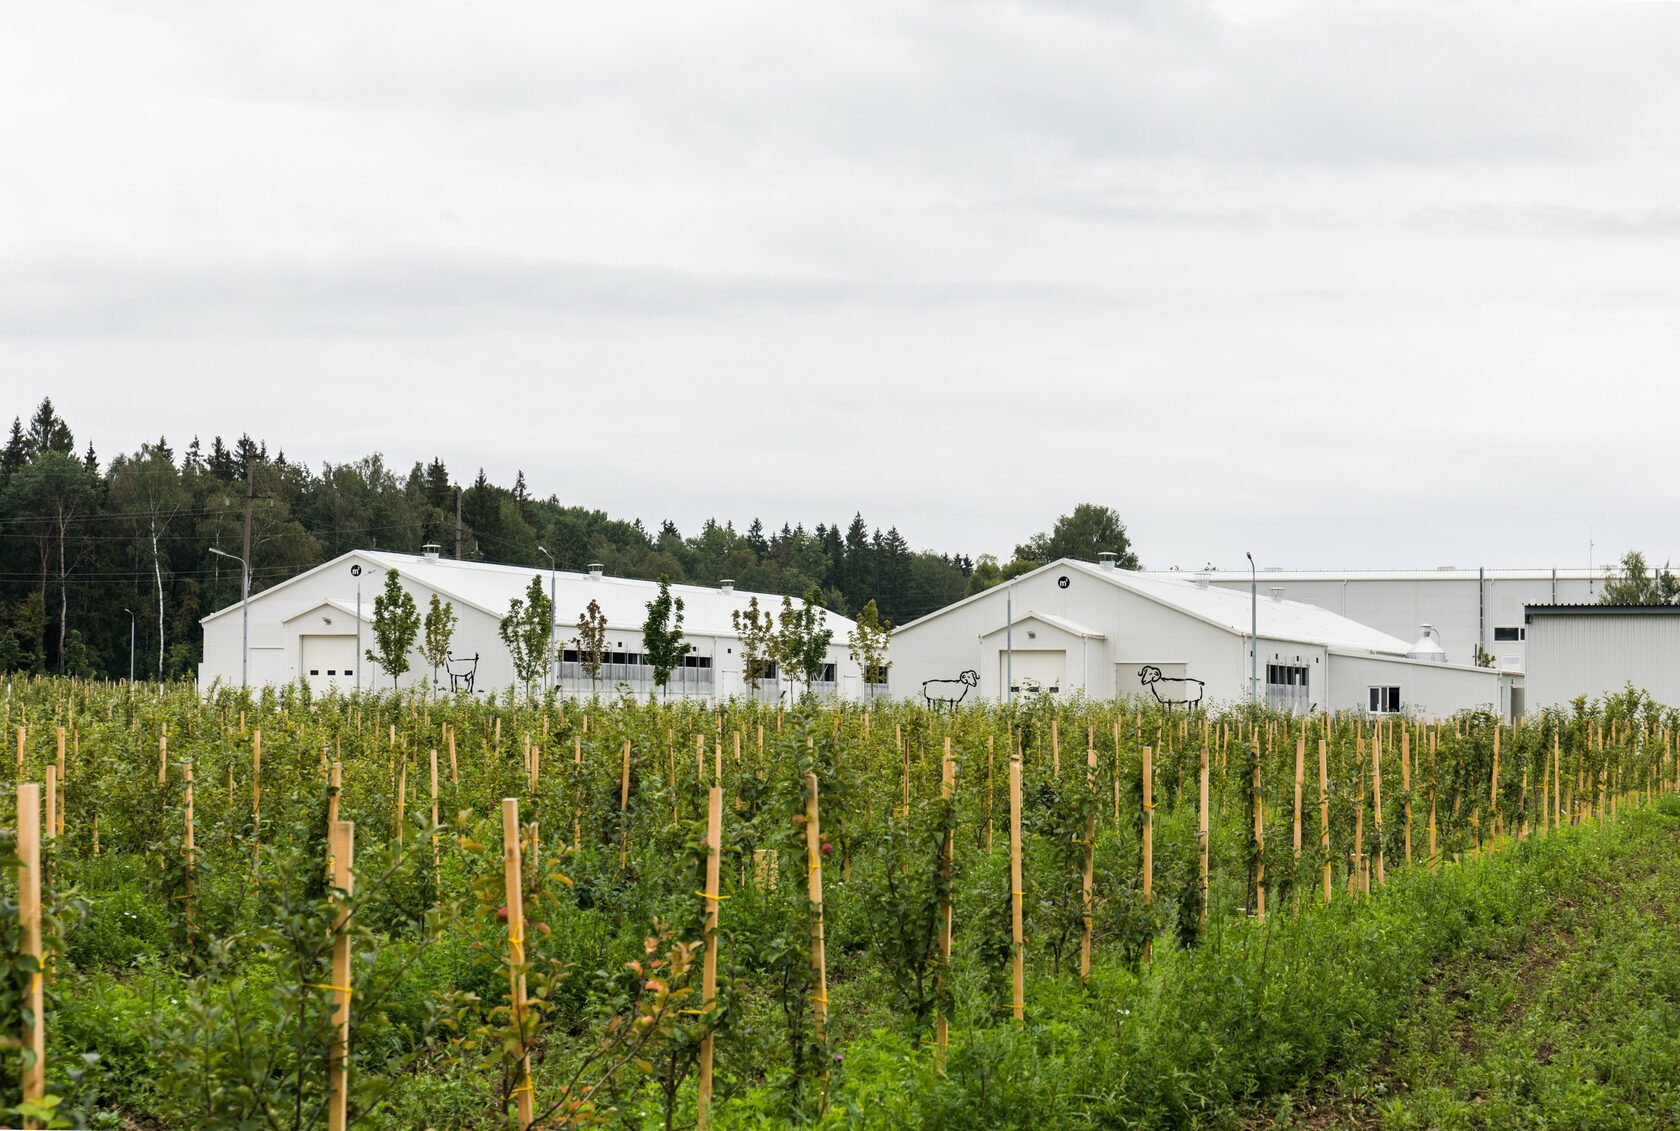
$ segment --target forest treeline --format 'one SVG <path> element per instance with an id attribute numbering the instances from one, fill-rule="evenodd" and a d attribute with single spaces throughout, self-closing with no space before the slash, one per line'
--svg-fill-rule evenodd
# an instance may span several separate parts
<path id="1" fill-rule="evenodd" d="M 1119 516 L 1110 508 L 1084 503 L 1020 545 L 1011 560 L 914 550 L 896 527 L 871 527 L 859 512 L 848 521 L 768 527 L 756 517 L 744 530 L 712 520 L 685 537 L 670 520 L 655 528 L 531 493 L 521 471 L 510 488 L 490 483 L 482 469 L 464 483 L 438 458 L 399 472 L 377 454 L 313 470 L 246 434 L 231 444 L 215 436 L 206 447 L 196 436 L 179 450 L 163 437 L 103 463 L 91 444 L 79 448 L 71 426 L 45 398 L 28 418 L 15 417 L 0 459 L 0 671 L 31 670 L 118 677 L 129 674 L 131 633 L 137 678 L 174 678 L 194 674 L 201 650 L 200 617 L 240 599 L 240 565 L 210 550 L 241 555 L 248 507 L 253 593 L 354 548 L 413 552 L 434 541 L 445 555 L 547 568 L 546 548 L 560 569 L 578 570 L 597 561 L 612 575 L 709 585 L 731 577 L 740 589 L 798 596 L 818 586 L 829 609 L 849 614 L 874 598 L 882 615 L 899 625 L 1058 556 L 1093 558 L 1100 549 L 1117 552 L 1123 565 L 1137 566 Z"/>

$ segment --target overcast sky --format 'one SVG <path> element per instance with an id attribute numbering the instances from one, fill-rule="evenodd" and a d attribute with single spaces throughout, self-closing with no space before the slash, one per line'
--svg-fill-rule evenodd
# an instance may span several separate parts
<path id="1" fill-rule="evenodd" d="M 14 5 L 0 39 L 0 384 L 14 413 L 48 394 L 105 459 L 152 437 L 252 433 L 315 467 L 379 450 L 397 467 L 441 455 L 457 478 L 526 476 L 534 492 L 692 531 L 702 518 L 895 523 L 917 548 L 1002 553 L 1082 500 L 1118 508 L 1147 565 L 1291 566 L 1578 565 L 1636 546 L 1667 557 L 1680 495 L 1674 448 L 1680 411 L 1680 7 L 1106 3 L 581 4 L 54 3 Z"/>

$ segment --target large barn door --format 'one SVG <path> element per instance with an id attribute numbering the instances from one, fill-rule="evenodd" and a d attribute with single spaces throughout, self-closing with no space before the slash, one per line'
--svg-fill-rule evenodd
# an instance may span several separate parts
<path id="1" fill-rule="evenodd" d="M 335 687 L 343 691 L 353 690 L 356 685 L 356 666 L 355 637 L 347 635 L 305 635 L 300 637 L 300 674 L 312 691 L 322 693 Z"/>
<path id="2" fill-rule="evenodd" d="M 1014 695 L 1061 694 L 1065 687 L 1067 662 L 1065 650 L 1028 650 L 1016 649 L 1013 653 L 1012 669 Z M 1007 686 L 1011 661 L 1007 652 L 999 651 L 999 686 Z"/>

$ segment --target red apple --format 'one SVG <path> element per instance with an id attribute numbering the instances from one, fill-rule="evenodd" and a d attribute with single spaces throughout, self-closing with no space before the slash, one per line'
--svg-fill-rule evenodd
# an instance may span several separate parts
<path id="1" fill-rule="evenodd" d="M 826 856 L 832 854 L 833 850 L 833 845 L 828 842 L 823 842 L 820 847 L 821 853 Z"/>

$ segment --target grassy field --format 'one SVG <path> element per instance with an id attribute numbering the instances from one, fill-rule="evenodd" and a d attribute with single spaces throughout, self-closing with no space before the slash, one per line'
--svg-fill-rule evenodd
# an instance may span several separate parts
<path id="1" fill-rule="evenodd" d="M 237 693 L 15 680 L 0 710 L 18 756 L 0 760 L 0 789 L 57 786 L 40 869 L 46 906 L 45 1099 L 18 1108 L 27 1053 L 0 1039 L 0 1107 L 56 1125 L 112 1128 L 325 1127 L 342 1065 L 351 1127 L 514 1127 L 524 1097 L 541 1127 L 693 1128 L 709 1049 L 715 1128 L 1233 1127 L 1536 1122 L 1663 1124 L 1666 1110 L 1644 1093 L 1666 1083 L 1661 1008 L 1661 921 L 1673 889 L 1680 781 L 1670 712 L 1634 694 L 1508 727 L 1485 713 L 1438 721 L 1284 716 L 1241 706 L 1188 716 L 1134 703 L 1050 702 L 938 712 L 914 704 L 566 703 Z M 16 860 L 0 859 L 0 1038 L 25 1031 L 38 969 L 19 927 Z M 328 883 L 330 833 L 354 824 L 353 894 Z M 348 1057 L 335 1019 L 350 1001 Z M 702 973 L 709 943 L 717 964 L 714 993 Z"/>
<path id="2" fill-rule="evenodd" d="M 1667 799 L 1654 807 L 1622 816 L 1616 829 L 1577 832 L 1584 869 L 1556 898 L 1536 908 L 1536 919 L 1487 934 L 1461 958 L 1433 970 L 1394 1027 L 1308 1091 L 1281 1092 L 1244 1122 L 1270 1128 L 1664 1128 L 1680 1126 L 1680 876 L 1680 804 Z"/>

